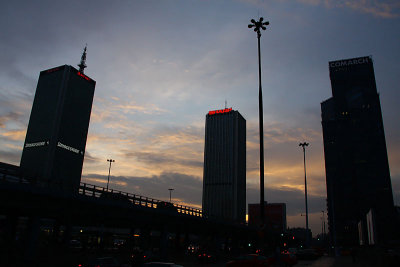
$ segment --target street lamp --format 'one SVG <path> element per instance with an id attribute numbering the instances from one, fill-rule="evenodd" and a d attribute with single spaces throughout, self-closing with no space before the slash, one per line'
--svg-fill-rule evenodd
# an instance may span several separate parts
<path id="1" fill-rule="evenodd" d="M 171 200 L 171 194 L 174 189 L 172 188 L 167 189 L 169 190 L 170 196 L 170 203 L 172 203 Z"/>
<path id="2" fill-rule="evenodd" d="M 111 159 L 107 159 L 107 162 L 109 162 L 109 170 L 108 177 L 107 186 L 107 190 L 108 192 L 109 184 L 110 174 L 111 166 L 112 162 L 115 162 L 115 160 Z"/>
<path id="3" fill-rule="evenodd" d="M 306 243 L 307 247 L 309 243 L 309 235 L 308 214 L 308 209 L 307 192 L 307 187 L 306 172 L 306 168 L 305 151 L 305 147 L 306 147 L 310 144 L 305 142 L 304 143 L 300 143 L 299 146 L 301 146 L 303 148 L 304 162 L 304 170 L 305 188 L 305 199 L 306 217 Z"/>
<path id="4" fill-rule="evenodd" d="M 254 30 L 257 34 L 258 44 L 258 54 L 259 76 L 259 124 L 260 146 L 260 215 L 261 223 L 263 226 L 265 221 L 264 218 L 264 147 L 263 124 L 263 109 L 262 94 L 261 71 L 261 58 L 260 45 L 261 29 L 266 30 L 265 26 L 269 25 L 269 21 L 263 22 L 263 17 L 260 17 L 258 22 L 251 18 L 251 24 L 248 25 L 248 28 L 254 28 Z"/>

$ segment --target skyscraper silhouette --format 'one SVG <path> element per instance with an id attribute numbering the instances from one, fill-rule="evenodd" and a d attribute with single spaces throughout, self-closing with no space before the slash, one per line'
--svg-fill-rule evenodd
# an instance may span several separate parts
<path id="1" fill-rule="evenodd" d="M 40 74 L 30 117 L 20 164 L 22 170 L 26 175 L 39 184 L 61 189 L 67 192 L 77 192 L 80 181 L 90 117 L 95 87 L 96 82 L 84 74 L 76 69 L 71 66 L 65 65 L 42 71 Z"/>
<path id="2" fill-rule="evenodd" d="M 227 108 L 222 110 L 210 111 L 206 116 L 205 138 L 204 161 L 203 188 L 203 197 L 202 201 L 203 215 L 207 217 L 239 222 L 245 222 L 246 206 L 246 122 L 239 112 Z"/>
<path id="3" fill-rule="evenodd" d="M 333 97 L 321 103 L 327 191 L 329 228 L 332 240 L 338 245 L 354 245 L 358 243 L 358 224 L 364 220 L 367 213 L 372 209 L 376 215 L 375 224 L 378 238 L 382 241 L 388 238 L 386 229 L 393 205 L 393 200 L 388 161 L 384 131 L 379 96 L 377 92 L 372 57 L 362 57 L 329 62 L 329 68 Z"/>

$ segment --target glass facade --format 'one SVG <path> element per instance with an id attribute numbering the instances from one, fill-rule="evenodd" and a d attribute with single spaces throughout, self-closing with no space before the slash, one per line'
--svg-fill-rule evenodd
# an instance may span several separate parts
<path id="1" fill-rule="evenodd" d="M 330 62 L 329 67 L 333 97 L 321 103 L 325 161 L 328 208 L 328 216 L 331 238 L 339 245 L 356 245 L 360 238 L 358 234 L 358 223 L 363 220 L 371 208 L 377 213 L 377 226 L 380 230 L 380 236 L 383 241 L 386 237 L 384 229 L 393 208 L 393 200 L 386 145 L 379 96 L 377 92 L 372 59 L 368 57 L 349 59 Z"/>
<path id="2" fill-rule="evenodd" d="M 215 112 L 206 115 L 205 139 L 204 162 L 203 189 L 203 199 L 202 201 L 203 215 L 209 218 L 215 218 L 239 222 L 245 222 L 246 210 L 246 121 L 238 111 L 227 110 L 229 111 L 219 113 Z"/>
<path id="3" fill-rule="evenodd" d="M 68 192 L 77 192 L 79 186 L 86 143 L 95 85 L 94 81 L 71 66 L 64 65 L 53 69 L 41 71 L 35 95 L 20 164 L 22 171 L 31 179 L 39 184 L 58 188 Z"/>

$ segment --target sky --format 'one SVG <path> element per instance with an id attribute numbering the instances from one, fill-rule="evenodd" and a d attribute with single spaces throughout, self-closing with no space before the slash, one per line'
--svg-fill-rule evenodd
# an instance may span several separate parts
<path id="1" fill-rule="evenodd" d="M 106 187 L 110 157 L 115 160 L 111 169 L 110 188 L 163 200 L 169 200 L 169 188 L 174 188 L 171 199 L 176 203 L 201 208 L 205 119 L 208 111 L 224 108 L 227 100 L 227 106 L 239 111 L 247 121 L 247 203 L 259 203 L 258 70 L 256 33 L 246 27 L 251 19 L 263 18 L 271 23 L 261 35 L 261 51 L 264 115 L 265 167 L 265 197 L 268 202 L 284 202 L 287 206 L 288 227 L 305 227 L 303 153 L 299 143 L 306 141 L 310 144 L 306 152 L 308 197 L 311 229 L 314 235 L 321 232 L 322 210 L 326 210 L 326 189 L 320 103 L 331 97 L 331 90 L 328 66 L 329 61 L 365 56 L 373 57 L 378 91 L 380 95 L 395 204 L 400 206 L 400 126 L 398 122 L 400 71 L 400 3 L 396 0 L 217 0 L 84 1 L 15 1 L 0 2 L 0 161 L 19 165 L 31 108 L 40 71 L 65 64 L 76 66 L 79 62 L 84 47 L 87 43 L 87 66 L 85 74 L 97 81 L 95 92 L 81 181 Z"/>

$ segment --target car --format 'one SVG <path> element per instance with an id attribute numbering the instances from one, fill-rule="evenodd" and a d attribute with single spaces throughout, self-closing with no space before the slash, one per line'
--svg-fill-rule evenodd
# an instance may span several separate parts
<path id="1" fill-rule="evenodd" d="M 158 262 L 148 262 L 150 263 L 146 263 L 142 265 L 143 267 L 147 266 L 160 267 L 183 267 L 182 265 L 178 265 L 174 263 Z"/>
<path id="2" fill-rule="evenodd" d="M 270 257 L 266 257 L 261 255 L 255 254 L 247 254 L 249 255 L 244 255 L 237 258 L 233 260 L 228 262 L 225 267 L 239 267 L 252 266 L 257 267 L 266 266 L 270 266 L 275 262 L 274 258 Z"/>
<path id="3" fill-rule="evenodd" d="M 144 251 L 139 249 L 135 249 L 131 254 L 130 259 L 131 265 L 134 266 L 142 266 L 144 263 L 152 261 L 155 258 L 153 253 L 152 252 L 148 250 Z"/>
<path id="4" fill-rule="evenodd" d="M 198 258 L 199 262 L 203 264 L 208 263 L 213 263 L 217 261 L 217 258 L 215 254 L 205 251 L 199 251 L 197 255 L 197 260 Z"/>
<path id="5" fill-rule="evenodd" d="M 169 202 L 161 201 L 157 203 L 157 209 L 162 210 L 166 210 L 172 212 L 178 212 L 177 207 L 175 207 L 173 203 Z"/>

